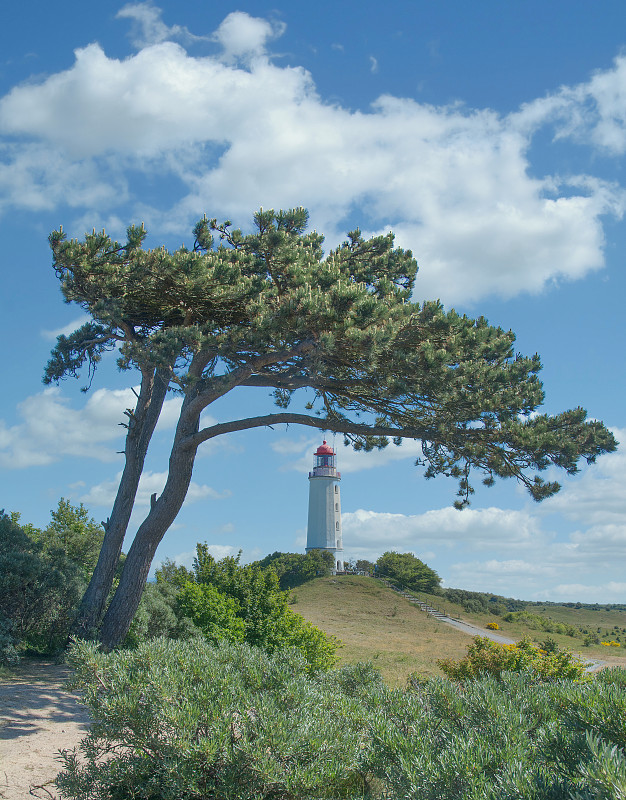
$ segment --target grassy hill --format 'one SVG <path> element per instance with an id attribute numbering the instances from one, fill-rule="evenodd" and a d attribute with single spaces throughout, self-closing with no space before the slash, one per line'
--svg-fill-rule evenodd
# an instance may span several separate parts
<path id="1" fill-rule="evenodd" d="M 297 602 L 290 608 L 326 632 L 335 636 L 344 644 L 340 651 L 341 662 L 350 663 L 370 659 L 389 683 L 396 685 L 404 684 L 408 675 L 414 671 L 426 676 L 441 674 L 435 662 L 439 658 L 459 658 L 465 653 L 469 639 L 467 635 L 427 615 L 373 578 L 350 576 L 320 578 L 300 586 L 293 593 Z"/>
<path id="2" fill-rule="evenodd" d="M 342 662 L 351 663 L 361 660 L 371 660 L 391 685 L 403 685 L 411 671 L 426 676 L 441 674 L 436 662 L 442 658 L 461 658 L 465 653 L 471 638 L 466 634 L 429 616 L 375 579 L 355 576 L 340 576 L 315 580 L 298 587 L 293 593 L 295 601 L 291 608 L 326 632 L 337 637 L 343 645 L 339 652 Z M 436 596 L 419 595 L 452 616 L 482 627 L 489 622 L 498 622 L 502 634 L 516 640 L 528 636 L 535 641 L 542 641 L 550 637 L 561 647 L 578 652 L 588 658 L 600 658 L 612 664 L 626 665 L 626 659 L 620 652 L 626 649 L 626 635 L 620 631 L 626 628 L 626 610 L 601 608 L 596 610 L 551 604 L 530 606 L 528 610 L 537 615 L 595 632 L 599 627 L 602 640 L 622 638 L 622 646 L 618 648 L 601 646 L 583 647 L 583 639 L 539 630 L 521 622 L 506 622 L 494 615 L 467 612 L 460 605 Z"/>

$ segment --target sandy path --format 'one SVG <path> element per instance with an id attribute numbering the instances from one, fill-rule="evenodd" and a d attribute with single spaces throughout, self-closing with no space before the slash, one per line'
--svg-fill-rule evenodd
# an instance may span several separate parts
<path id="1" fill-rule="evenodd" d="M 30 800 L 34 797 L 50 799 L 59 796 L 53 781 L 60 768 L 56 756 L 60 749 L 72 749 L 86 733 L 88 716 L 83 707 L 78 705 L 74 696 L 63 689 L 63 684 L 69 673 L 68 667 L 48 661 L 25 662 L 12 677 L 0 681 L 0 799 L 5 800 Z"/>

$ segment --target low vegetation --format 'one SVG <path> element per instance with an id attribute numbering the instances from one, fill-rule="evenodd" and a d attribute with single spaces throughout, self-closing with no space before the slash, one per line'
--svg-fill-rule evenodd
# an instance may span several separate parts
<path id="1" fill-rule="evenodd" d="M 498 679 L 505 673 L 513 672 L 530 674 L 536 680 L 563 678 L 580 682 L 588 680 L 590 676 L 585 670 L 585 664 L 569 652 L 553 647 L 546 650 L 525 639 L 516 644 L 501 644 L 493 641 L 486 637 L 475 637 L 465 656 L 461 660 L 442 659 L 437 662 L 446 676 L 454 680 L 463 681 L 483 675 L 491 675 Z"/>
<path id="2" fill-rule="evenodd" d="M 75 641 L 67 655 L 75 670 L 74 682 L 94 721 L 78 752 L 65 752 L 57 784 L 62 796 L 79 800 L 236 800 L 310 800 L 332 798 L 442 800 L 605 800 L 626 798 L 626 672 L 615 668 L 591 677 L 577 658 L 559 645 L 562 638 L 595 637 L 590 650 L 618 650 L 621 630 L 611 609 L 588 613 L 582 605 L 570 613 L 608 614 L 613 626 L 591 630 L 569 624 L 557 606 L 552 620 L 541 608 L 495 596 L 452 595 L 480 609 L 473 614 L 493 629 L 530 629 L 545 638 L 505 646 L 477 636 L 467 648 L 467 635 L 432 618 L 373 578 L 354 576 L 331 577 L 325 553 L 312 556 L 277 553 L 247 566 L 234 556 L 218 561 L 199 543 L 192 570 L 166 561 L 146 590 L 123 647 L 105 654 L 95 642 Z M 0 653 L 6 665 L 23 653 L 52 653 L 64 647 L 103 534 L 84 508 L 62 500 L 44 531 L 20 523 L 18 514 L 0 516 Z M 450 604 L 435 572 L 409 554 L 385 553 L 373 567 L 395 585 Z"/>
<path id="3" fill-rule="evenodd" d="M 466 634 L 428 615 L 373 578 L 357 576 L 344 576 L 317 579 L 300 587 L 293 593 L 296 601 L 291 607 L 309 621 L 342 642 L 338 654 L 341 664 L 348 665 L 363 661 L 372 661 L 387 683 L 394 686 L 404 686 L 409 675 L 416 673 L 426 678 L 442 675 L 436 659 L 445 658 L 460 659 L 465 653 L 469 638 Z"/>
<path id="4" fill-rule="evenodd" d="M 102 654 L 93 644 L 79 643 L 70 652 L 77 686 L 95 721 L 79 753 L 65 753 L 58 786 L 64 796 L 85 800 L 128 798 L 151 800 L 199 800 L 203 798 L 285 800 L 324 798 L 411 798 L 418 800 L 499 800 L 517 798 L 528 800 L 584 800 L 626 797 L 626 679 L 623 670 L 610 670 L 585 683 L 557 677 L 546 681 L 526 664 L 522 673 L 482 674 L 459 683 L 449 679 L 416 680 L 407 688 L 389 689 L 372 666 L 357 664 L 327 673 L 309 672 L 300 652 L 285 649 L 271 655 L 243 643 L 213 645 L 199 638 L 184 643 L 159 638 L 131 650 Z"/>

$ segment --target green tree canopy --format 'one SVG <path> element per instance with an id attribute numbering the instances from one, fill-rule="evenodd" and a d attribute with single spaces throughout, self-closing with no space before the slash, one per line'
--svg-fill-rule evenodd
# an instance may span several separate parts
<path id="1" fill-rule="evenodd" d="M 376 563 L 376 574 L 381 577 L 385 577 L 400 584 L 402 588 L 406 588 L 417 591 L 431 592 L 440 586 L 440 578 L 436 572 L 411 553 L 399 553 L 392 551 L 387 551 L 379 557 Z"/>
<path id="2" fill-rule="evenodd" d="M 292 647 L 299 649 L 306 659 L 310 669 L 327 669 L 335 664 L 337 644 L 335 640 L 291 610 L 288 604 L 288 594 L 280 588 L 278 577 L 272 565 L 263 567 L 259 562 L 246 565 L 240 565 L 240 555 L 216 560 L 210 555 L 207 544 L 197 544 L 193 579 L 184 583 L 178 593 L 177 604 L 179 615 L 188 619 L 200 630 L 208 641 L 215 642 L 221 639 L 232 641 L 243 641 L 271 652 Z M 176 582 L 180 575 L 169 569 L 168 574 Z"/>
<path id="3" fill-rule="evenodd" d="M 329 551 L 314 549 L 305 554 L 275 552 L 256 562 L 261 568 L 272 567 L 276 573 L 281 590 L 294 588 L 319 576 L 329 576 L 335 563 L 333 554 Z"/>
<path id="4" fill-rule="evenodd" d="M 16 513 L 9 515 L 0 512 L 0 631 L 4 630 L 18 649 L 30 648 L 42 652 L 53 652 L 64 645 L 79 602 L 93 571 L 102 542 L 103 534 L 102 527 L 89 518 L 87 510 L 81 505 L 75 507 L 62 497 L 56 510 L 51 512 L 51 522 L 43 531 L 30 524 L 20 524 L 20 515 Z"/>
<path id="5" fill-rule="evenodd" d="M 255 230 L 249 235 L 206 217 L 196 225 L 194 246 L 170 252 L 164 248 L 144 249 L 145 229 L 129 227 L 126 244 L 115 242 L 103 232 L 89 234 L 83 241 L 67 240 L 61 229 L 50 236 L 54 265 L 66 301 L 78 303 L 92 319 L 68 337 L 59 337 L 46 371 L 45 381 L 57 381 L 86 367 L 91 379 L 103 351 L 118 348 L 120 369 L 138 369 L 142 381 L 135 408 L 128 411 L 125 467 L 96 570 L 82 607 L 82 629 L 98 624 L 110 589 L 148 446 L 168 387 L 183 394 L 183 402 L 170 456 L 167 483 L 135 535 L 116 593 L 102 622 L 100 636 L 105 645 L 114 645 L 126 635 L 157 547 L 184 502 L 198 446 L 211 438 L 234 431 L 281 423 L 299 424 L 341 433 L 355 449 L 370 449 L 408 438 L 420 441 L 426 478 L 444 474 L 458 480 L 458 507 L 468 504 L 475 473 L 489 486 L 496 477 L 518 479 L 538 501 L 558 491 L 559 483 L 544 480 L 539 474 L 553 464 L 573 474 L 581 457 L 589 461 L 617 446 L 611 433 L 599 421 L 588 421 L 582 407 L 551 416 L 536 413 L 543 400 L 539 357 L 515 354 L 513 333 L 447 310 L 437 301 L 411 302 L 418 267 L 410 251 L 394 247 L 393 234 L 365 239 L 355 229 L 343 244 L 325 254 L 321 234 L 307 231 L 307 212 L 301 208 L 286 212 L 262 211 L 254 215 Z M 213 402 L 239 387 L 269 388 L 279 409 L 200 428 L 200 414 Z M 294 393 L 306 391 L 307 414 L 287 410 Z"/>

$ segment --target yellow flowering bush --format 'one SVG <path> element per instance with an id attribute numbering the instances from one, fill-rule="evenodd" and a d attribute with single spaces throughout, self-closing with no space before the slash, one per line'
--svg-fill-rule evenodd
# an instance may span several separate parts
<path id="1" fill-rule="evenodd" d="M 604 646 L 611 646 L 620 647 L 620 643 L 612 640 L 610 641 L 604 641 L 600 643 Z"/>
<path id="2" fill-rule="evenodd" d="M 491 622 L 486 625 L 486 629 L 493 630 L 499 630 L 500 628 L 499 624 L 495 622 Z"/>
<path id="3" fill-rule="evenodd" d="M 486 637 L 475 637 L 468 648 L 466 656 L 460 660 L 444 659 L 436 662 L 448 678 L 455 680 L 465 680 L 475 678 L 484 673 L 490 674 L 498 678 L 505 672 L 529 672 L 539 679 L 566 678 L 578 681 L 586 681 L 589 677 L 582 662 L 568 651 L 546 652 L 526 638 L 515 644 L 499 644 Z"/>

